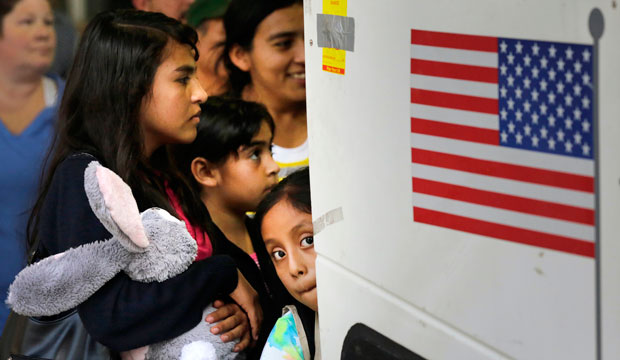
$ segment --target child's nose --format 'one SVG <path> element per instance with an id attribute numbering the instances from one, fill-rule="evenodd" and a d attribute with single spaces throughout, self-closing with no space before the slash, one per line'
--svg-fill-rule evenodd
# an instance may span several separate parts
<path id="1" fill-rule="evenodd" d="M 279 173 L 280 169 L 279 165 L 277 163 L 273 158 L 271 155 L 269 155 L 267 161 L 266 167 L 268 175 L 276 175 Z"/>
<path id="2" fill-rule="evenodd" d="M 295 253 L 291 254 L 289 252 L 289 269 L 291 276 L 295 277 L 299 277 L 305 275 L 308 271 L 304 261 L 303 260 L 299 255 Z"/>

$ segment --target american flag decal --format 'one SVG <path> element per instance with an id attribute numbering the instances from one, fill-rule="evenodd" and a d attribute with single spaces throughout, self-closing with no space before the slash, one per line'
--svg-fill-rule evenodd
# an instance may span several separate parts
<path id="1" fill-rule="evenodd" d="M 411 141 L 413 204 L 414 221 L 505 240 L 594 258 L 595 214 L 592 101 L 592 46 L 588 45 L 501 38 L 411 30 Z"/>

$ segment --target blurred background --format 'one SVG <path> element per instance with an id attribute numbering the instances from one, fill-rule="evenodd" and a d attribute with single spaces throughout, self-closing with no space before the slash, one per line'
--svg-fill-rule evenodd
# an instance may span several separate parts
<path id="1" fill-rule="evenodd" d="M 119 8 L 132 8 L 131 0 L 55 0 L 51 2 L 54 9 L 69 16 L 69 17 L 74 23 L 77 29 L 79 30 L 83 29 L 89 19 L 93 17 L 96 13 L 107 10 Z"/>

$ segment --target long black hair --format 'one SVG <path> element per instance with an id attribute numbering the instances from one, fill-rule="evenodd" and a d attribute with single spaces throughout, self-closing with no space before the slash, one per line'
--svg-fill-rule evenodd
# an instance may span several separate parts
<path id="1" fill-rule="evenodd" d="M 189 46 L 198 59 L 197 34 L 192 28 L 162 14 L 132 10 L 121 10 L 100 13 L 93 18 L 84 31 L 66 85 L 60 108 L 54 143 L 46 161 L 48 170 L 41 185 L 41 189 L 28 223 L 28 248 L 31 248 L 36 239 L 38 222 L 37 217 L 57 166 L 70 154 L 76 152 L 88 152 L 122 178 L 131 188 L 140 208 L 157 206 L 173 212 L 165 195 L 161 178 L 168 173 L 159 169 L 166 164 L 165 148 L 159 148 L 148 160 L 144 154 L 144 141 L 139 120 L 143 102 L 151 93 L 156 71 L 166 55 L 166 46 L 172 41 Z"/>
<path id="2" fill-rule="evenodd" d="M 200 121 L 197 127 L 197 136 L 193 143 L 176 145 L 172 149 L 172 154 L 176 167 L 181 175 L 172 181 L 174 191 L 179 197 L 182 208 L 191 223 L 204 226 L 210 221 L 200 198 L 201 185 L 194 178 L 191 169 L 191 163 L 196 157 L 201 157 L 216 165 L 222 164 L 231 156 L 238 156 L 238 149 L 242 146 L 250 145 L 252 138 L 258 134 L 263 123 L 268 125 L 273 136 L 275 127 L 272 117 L 262 104 L 232 98 L 212 96 L 208 98 L 207 102 L 201 105 L 201 112 Z"/>
<path id="3" fill-rule="evenodd" d="M 226 43 L 225 48 L 222 54 L 225 65 L 229 73 L 229 84 L 233 95 L 240 97 L 244 87 L 251 82 L 250 74 L 236 67 L 232 62 L 230 58 L 229 53 L 233 46 L 238 45 L 246 51 L 251 51 L 254 37 L 258 26 L 265 18 L 275 11 L 281 9 L 286 8 L 295 4 L 302 4 L 303 0 L 232 0 L 224 17 L 224 24 L 226 35 Z"/>
<path id="4" fill-rule="evenodd" d="M 274 187 L 263 199 L 258 205 L 255 217 L 258 226 L 262 228 L 262 221 L 267 212 L 272 209 L 275 205 L 281 201 L 287 201 L 296 209 L 307 214 L 311 214 L 310 178 L 308 167 L 304 167 L 290 174 Z"/>

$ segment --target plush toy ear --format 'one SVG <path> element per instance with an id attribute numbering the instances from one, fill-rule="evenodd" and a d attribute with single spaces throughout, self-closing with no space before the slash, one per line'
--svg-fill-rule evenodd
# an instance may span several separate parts
<path id="1" fill-rule="evenodd" d="M 46 258 L 23 269 L 17 276 L 9 288 L 9 292 L 6 304 L 19 314 L 27 316 L 52 316 L 76 307 L 87 299 L 117 274 L 131 261 L 132 255 L 117 241 L 108 240 L 89 243 Z"/>
<path id="2" fill-rule="evenodd" d="M 141 219 L 137 204 L 128 185 L 116 174 L 110 170 L 100 165 L 96 160 L 88 165 L 84 175 L 84 185 L 90 206 L 97 217 L 111 234 L 117 237 L 118 241 L 130 251 L 135 252 L 142 252 L 149 244 Z"/>

